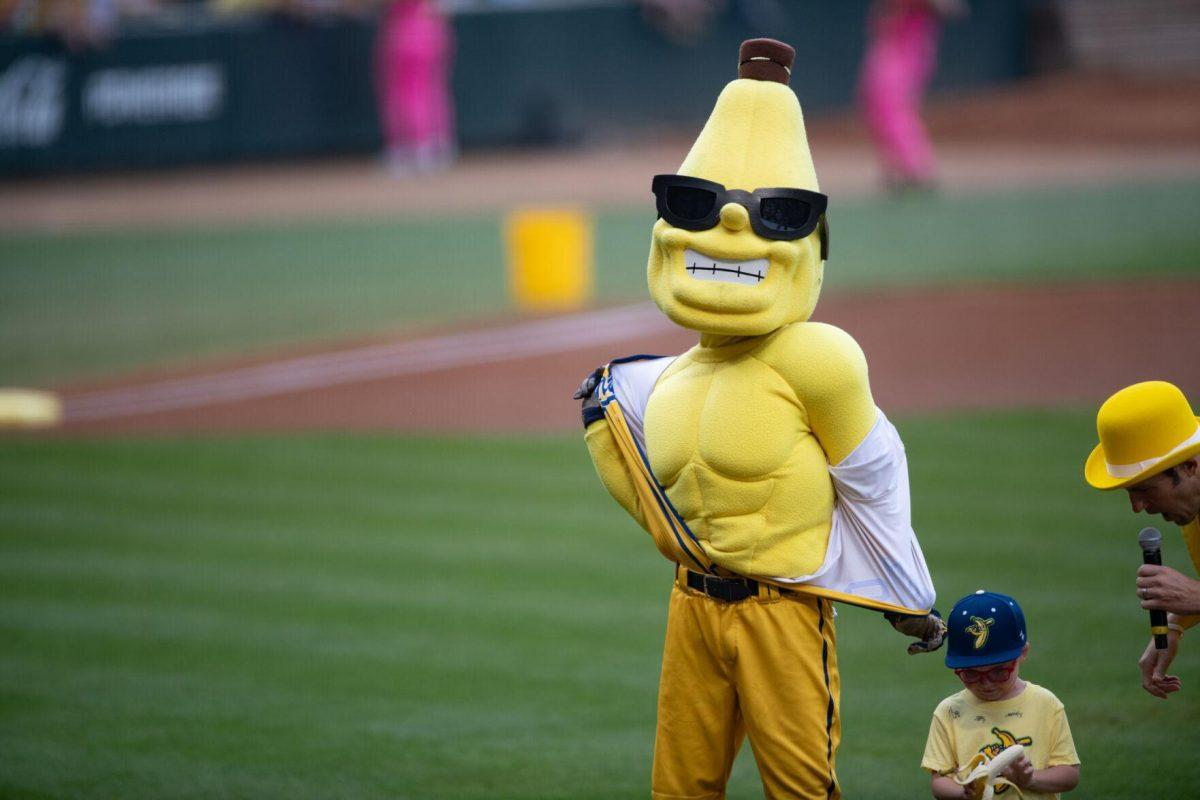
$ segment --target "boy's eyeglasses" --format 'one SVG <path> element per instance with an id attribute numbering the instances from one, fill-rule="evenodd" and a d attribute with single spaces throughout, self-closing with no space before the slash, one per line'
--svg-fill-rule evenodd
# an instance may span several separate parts
<path id="1" fill-rule="evenodd" d="M 658 214 L 673 226 L 694 231 L 711 229 L 719 222 L 721 207 L 730 202 L 738 203 L 747 209 L 752 229 L 761 237 L 774 240 L 797 240 L 806 237 L 820 227 L 821 260 L 828 260 L 829 235 L 826 217 L 828 197 L 822 193 L 790 188 L 761 188 L 750 192 L 726 189 L 722 184 L 688 176 L 665 174 L 654 176 L 652 184 Z"/>
<path id="2" fill-rule="evenodd" d="M 982 670 L 970 669 L 954 669 L 954 673 L 959 677 L 962 682 L 969 684 L 977 683 L 985 679 L 993 683 L 1001 683 L 1007 680 L 1016 668 L 1016 661 L 1005 665 L 997 666 Z"/>

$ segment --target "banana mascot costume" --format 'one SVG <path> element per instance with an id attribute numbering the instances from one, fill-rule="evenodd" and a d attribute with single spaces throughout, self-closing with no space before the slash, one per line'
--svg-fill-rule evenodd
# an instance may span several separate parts
<path id="1" fill-rule="evenodd" d="M 910 653 L 939 647 L 945 627 L 932 609 L 933 586 L 910 522 L 907 465 L 898 434 L 872 400 L 864 356 L 852 337 L 833 326 L 808 321 L 818 300 L 829 242 L 825 195 L 820 195 L 798 100 L 787 84 L 795 52 L 784 43 L 763 39 L 742 43 L 738 78 L 727 86 L 677 175 L 659 175 L 653 183 L 660 218 L 653 227 L 648 267 L 649 290 L 658 306 L 673 322 L 699 333 L 699 344 L 678 357 L 620 359 L 594 372 L 580 388 L 588 449 L 605 487 L 676 565 L 663 658 L 652 780 L 653 798 L 721 798 L 741 740 L 748 734 L 768 798 L 839 798 L 834 763 L 840 736 L 839 689 L 832 602 L 836 600 L 880 610 L 899 631 L 918 638 Z"/>

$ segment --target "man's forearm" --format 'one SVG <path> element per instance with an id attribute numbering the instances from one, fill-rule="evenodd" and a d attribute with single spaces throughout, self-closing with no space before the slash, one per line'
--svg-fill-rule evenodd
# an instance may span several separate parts
<path id="1" fill-rule="evenodd" d="M 1200 581 L 1195 580 L 1191 580 L 1187 592 L 1188 598 L 1180 609 L 1181 613 L 1187 615 L 1195 615 L 1200 614 Z"/>
<path id="2" fill-rule="evenodd" d="M 1173 585 L 1174 595 L 1172 599 L 1172 604 L 1167 610 L 1179 616 L 1191 616 L 1200 615 L 1200 580 L 1196 580 L 1181 574 L 1171 575 Z"/>

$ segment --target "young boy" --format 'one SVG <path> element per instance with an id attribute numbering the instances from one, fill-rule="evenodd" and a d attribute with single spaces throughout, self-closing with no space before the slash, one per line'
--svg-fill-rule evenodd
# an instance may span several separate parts
<path id="1" fill-rule="evenodd" d="M 1019 669 L 1028 652 L 1024 614 L 1015 600 L 1006 595 L 980 590 L 959 600 L 946 620 L 948 627 L 946 665 L 953 669 L 966 688 L 942 701 L 935 710 L 921 766 L 932 772 L 932 795 L 939 800 L 971 799 L 971 790 L 950 777 L 981 752 L 990 760 L 1012 744 L 1024 744 L 1024 754 L 1001 775 L 1020 788 L 1023 800 L 1050 800 L 1079 784 L 1079 763 L 1063 704 L 1049 690 L 1020 678 Z M 996 789 L 998 795 L 1010 788 L 1001 783 Z"/>

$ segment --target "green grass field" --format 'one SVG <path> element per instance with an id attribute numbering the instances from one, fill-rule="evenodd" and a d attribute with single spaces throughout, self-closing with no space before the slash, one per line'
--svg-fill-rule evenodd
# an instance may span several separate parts
<path id="1" fill-rule="evenodd" d="M 0 235 L 0 385 L 53 383 L 145 366 L 334 337 L 357 336 L 506 312 L 504 252 L 498 216 L 451 219 L 385 219 L 212 228 Z M 912 199 L 901 203 L 877 200 L 835 206 L 831 211 L 833 247 L 825 291 L 836 292 L 858 287 L 1016 280 L 1041 281 L 1131 279 L 1153 274 L 1195 275 L 1200 259 L 1200 182 Z M 645 300 L 644 273 L 653 214 L 649 193 L 644 208 L 598 213 L 596 255 L 597 297 L 606 302 Z"/>
<path id="2" fill-rule="evenodd" d="M 646 797 L 657 678 L 671 568 L 601 489 L 578 437 L 462 439 L 299 435 L 98 441 L 0 437 L 0 798 L 554 798 Z M 152 365 L 501 314 L 507 307 L 498 217 L 366 221 L 0 236 L 0 385 L 53 383 Z M 1200 765 L 1191 754 L 1200 717 L 1200 647 L 1186 645 L 1177 665 L 1186 689 L 1164 704 L 1141 691 L 1136 667 L 1148 623 L 1131 592 L 1140 526 L 1119 495 L 1097 495 L 1082 484 L 1080 464 L 1095 434 L 1090 410 L 901 420 L 911 460 L 915 519 L 945 608 L 979 586 L 1013 593 L 1026 606 L 1033 649 L 1024 674 L 1054 690 L 1066 703 L 1084 765 L 1080 798 L 1180 797 L 1200 781 Z M 1200 259 L 1200 183 L 1192 182 L 835 205 L 827 291 L 902 285 L 1195 276 Z M 845 608 L 838 621 L 844 692 L 840 773 L 847 798 L 927 797 L 928 779 L 917 769 L 932 708 L 958 685 L 939 657 L 907 657 L 904 641 L 875 614 Z M 647 208 L 603 211 L 597 218 L 597 295 L 603 302 L 641 301 L 651 212 Z M 747 747 L 735 770 L 731 797 L 762 796 Z M 1167 562 L 1183 567 L 1188 559 L 1172 526 L 1165 526 Z"/>
<path id="3" fill-rule="evenodd" d="M 0 794 L 15 798 L 632 798 L 647 796 L 657 670 L 671 570 L 599 486 L 578 437 L 475 440 L 315 436 L 76 442 L 14 438 L 0 441 Z M 1065 701 L 1084 766 L 1079 798 L 1182 797 L 1200 778 L 1193 747 L 1200 714 L 1200 648 L 1187 646 L 1176 663 L 1186 689 L 1164 704 L 1141 691 L 1135 665 L 1148 624 L 1132 593 L 1139 526 L 1119 495 L 1098 495 L 1081 484 L 1080 465 L 1094 433 L 1090 411 L 994 414 L 900 421 L 911 459 L 915 518 L 944 608 L 980 585 L 1017 595 L 1028 613 L 1032 650 L 1024 675 L 1053 689 Z M 838 624 L 844 686 L 844 741 L 838 763 L 847 798 L 927 797 L 927 779 L 918 768 L 930 712 L 957 684 L 937 657 L 907 657 L 903 641 L 876 614 L 843 608 Z M 746 747 L 730 796 L 762 796 Z M 1165 526 L 1165 561 L 1183 567 L 1187 557 L 1173 526 Z"/>

